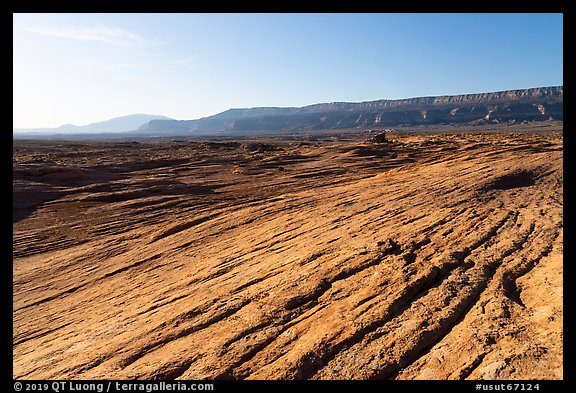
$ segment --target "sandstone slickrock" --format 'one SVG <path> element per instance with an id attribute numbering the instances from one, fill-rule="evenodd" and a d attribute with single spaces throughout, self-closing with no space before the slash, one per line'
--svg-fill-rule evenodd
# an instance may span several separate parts
<path id="1" fill-rule="evenodd" d="M 453 135 L 386 135 L 390 143 L 380 145 L 357 142 L 309 143 L 278 142 L 278 149 L 245 150 L 246 142 L 222 143 L 165 142 L 130 144 L 14 141 L 13 301 L 13 377 L 20 379 L 204 379 L 562 379 L 562 329 L 563 135 L 459 134 Z"/>

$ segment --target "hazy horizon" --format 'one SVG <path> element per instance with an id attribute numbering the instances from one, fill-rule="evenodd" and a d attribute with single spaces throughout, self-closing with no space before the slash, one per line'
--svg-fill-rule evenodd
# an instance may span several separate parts
<path id="1" fill-rule="evenodd" d="M 297 107 L 327 102 L 353 102 L 433 96 L 467 94 L 563 85 L 563 14 L 13 14 L 13 128 L 55 128 L 66 124 L 85 125 L 131 114 L 154 114 L 177 119 L 196 119 L 216 114 L 232 108 L 269 107 Z M 538 29 L 522 28 L 536 25 Z"/>
<path id="2" fill-rule="evenodd" d="M 126 114 L 108 119 L 104 119 L 86 124 L 74 124 L 68 123 L 55 127 L 20 128 L 13 127 L 13 130 L 36 132 L 40 132 L 45 130 L 51 132 L 57 129 L 64 129 L 64 132 L 75 132 L 66 129 L 72 127 L 83 128 L 108 122 L 118 120 L 141 116 L 154 117 L 158 119 L 177 120 L 198 120 L 201 118 L 180 119 L 176 119 L 161 115 L 162 114 L 147 114 L 139 113 L 137 114 Z M 536 86 L 536 87 L 513 89 L 507 90 L 509 91 L 531 89 L 541 88 L 558 87 L 556 86 Z M 252 107 L 250 108 L 229 108 L 225 111 L 208 115 L 207 117 L 213 116 L 230 110 L 253 109 L 259 107 Z M 492 92 L 485 92 L 463 93 L 463 95 L 468 95 L 490 93 L 498 93 L 498 91 Z M 405 97 L 397 100 L 417 98 L 426 98 L 424 97 Z M 344 101 L 332 101 L 331 103 L 340 103 Z M 90 132 L 92 131 L 79 131 L 83 133 Z M 346 102 L 349 103 L 362 103 L 360 102 Z M 324 103 L 315 103 L 319 105 Z M 145 120 L 146 122 L 150 120 Z"/>

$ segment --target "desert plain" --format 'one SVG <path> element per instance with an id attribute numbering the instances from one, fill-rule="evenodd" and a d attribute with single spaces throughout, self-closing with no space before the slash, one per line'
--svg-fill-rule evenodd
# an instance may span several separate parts
<path id="1" fill-rule="evenodd" d="M 13 141 L 13 378 L 18 379 L 233 379 L 563 379 L 563 132 L 503 132 L 389 133 L 383 143 L 372 142 L 369 135 L 351 133 L 313 137 L 255 137 L 251 139 L 114 141 Z"/>

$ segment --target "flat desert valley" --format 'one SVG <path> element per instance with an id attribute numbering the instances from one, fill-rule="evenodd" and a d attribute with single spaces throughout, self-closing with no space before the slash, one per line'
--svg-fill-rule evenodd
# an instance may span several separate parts
<path id="1" fill-rule="evenodd" d="M 561 132 L 435 133 L 388 133 L 383 143 L 370 142 L 370 135 L 204 141 L 199 140 L 113 141 L 13 141 L 13 378 L 18 379 L 459 379 L 563 379 L 563 137 Z"/>

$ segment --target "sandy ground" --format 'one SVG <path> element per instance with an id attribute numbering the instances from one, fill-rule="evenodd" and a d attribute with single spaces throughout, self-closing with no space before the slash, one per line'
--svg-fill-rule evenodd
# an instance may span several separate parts
<path id="1" fill-rule="evenodd" d="M 312 142 L 224 142 L 86 143 L 14 141 L 13 175 L 13 377 L 23 379 L 562 379 L 563 141 L 562 134 L 457 134 L 453 135 L 391 135 L 391 143 L 375 144 L 360 141 Z"/>

